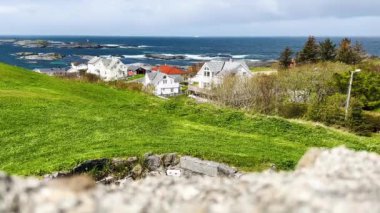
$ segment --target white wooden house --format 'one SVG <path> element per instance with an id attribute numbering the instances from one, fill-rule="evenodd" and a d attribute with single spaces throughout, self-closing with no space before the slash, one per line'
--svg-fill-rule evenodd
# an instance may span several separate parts
<path id="1" fill-rule="evenodd" d="M 252 77 L 253 75 L 247 65 L 244 61 L 234 61 L 214 61 L 206 62 L 198 72 L 195 77 L 190 79 L 190 84 L 195 85 L 202 89 L 210 89 L 214 85 L 220 84 L 222 81 L 224 76 L 231 75 L 239 76 L 244 77 Z"/>
<path id="2" fill-rule="evenodd" d="M 128 67 L 119 60 L 118 58 L 114 57 L 104 58 L 106 57 L 93 57 L 88 63 L 88 68 L 87 73 L 90 73 L 98 76 L 104 80 L 105 81 L 110 81 L 124 79 L 128 77 Z"/>
<path id="3" fill-rule="evenodd" d="M 152 86 L 154 89 L 154 94 L 158 96 L 172 96 L 176 95 L 180 93 L 180 84 L 172 77 L 166 74 L 157 71 L 153 71 L 153 72 L 146 73 L 144 80 L 144 86 Z"/>

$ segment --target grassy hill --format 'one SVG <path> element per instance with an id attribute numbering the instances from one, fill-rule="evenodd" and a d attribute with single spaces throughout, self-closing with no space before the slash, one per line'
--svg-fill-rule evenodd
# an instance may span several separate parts
<path id="1" fill-rule="evenodd" d="M 227 163 L 249 171 L 265 169 L 272 163 L 283 169 L 292 168 L 309 147 L 331 147 L 344 144 L 352 148 L 380 152 L 380 138 L 366 138 L 310 124 L 303 124 L 272 117 L 246 115 L 242 112 L 205 105 L 198 105 L 184 98 L 176 100 L 166 101 L 138 92 L 118 90 L 105 85 L 93 84 L 57 79 L 0 63 L 0 169 L 12 173 L 25 175 L 30 174 L 41 174 L 69 168 L 82 160 L 106 157 L 124 157 L 141 155 L 147 152 L 162 153 L 175 152 Z"/>

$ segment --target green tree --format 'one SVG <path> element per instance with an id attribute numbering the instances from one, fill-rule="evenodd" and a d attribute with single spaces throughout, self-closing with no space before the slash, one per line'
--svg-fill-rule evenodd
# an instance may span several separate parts
<path id="1" fill-rule="evenodd" d="M 292 58 L 293 54 L 293 51 L 288 47 L 286 47 L 284 51 L 281 54 L 279 59 L 280 67 L 283 69 L 288 69 L 292 63 L 293 57 Z"/>
<path id="2" fill-rule="evenodd" d="M 318 61 L 319 55 L 320 54 L 319 47 L 315 38 L 316 37 L 310 36 L 306 42 L 303 48 L 299 53 L 297 60 L 300 63 L 315 63 Z"/>
<path id="3" fill-rule="evenodd" d="M 323 61 L 334 61 L 336 57 L 336 46 L 332 41 L 331 39 L 327 38 L 327 39 L 319 44 L 320 46 L 320 59 Z"/>
<path id="4" fill-rule="evenodd" d="M 352 47 L 352 43 L 350 39 L 346 38 L 345 38 L 341 41 L 337 54 L 337 60 L 344 63 L 349 64 L 357 64 L 361 62 L 362 61 L 362 57 L 364 54 L 365 53 L 362 47 L 358 42 L 355 46 L 356 47 Z"/>
<path id="5" fill-rule="evenodd" d="M 362 62 L 363 59 L 366 58 L 367 53 L 366 52 L 363 47 L 363 46 L 360 42 L 356 41 L 354 47 L 353 45 L 353 49 L 355 56 L 354 54 L 355 59 L 355 63 L 357 64 L 361 62 Z"/>

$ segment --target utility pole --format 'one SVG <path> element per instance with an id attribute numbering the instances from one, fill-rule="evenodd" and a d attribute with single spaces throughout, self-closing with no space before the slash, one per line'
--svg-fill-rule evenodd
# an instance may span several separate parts
<path id="1" fill-rule="evenodd" d="M 354 70 L 356 71 L 351 71 L 351 75 L 349 85 L 347 97 L 345 109 L 345 120 L 349 119 L 348 118 L 348 112 L 350 103 L 351 95 L 353 81 L 354 73 L 357 73 L 362 71 L 359 69 Z"/>

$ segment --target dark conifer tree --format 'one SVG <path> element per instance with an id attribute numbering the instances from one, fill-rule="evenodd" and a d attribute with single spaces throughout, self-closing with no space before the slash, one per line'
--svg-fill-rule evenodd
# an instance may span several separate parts
<path id="1" fill-rule="evenodd" d="M 299 53 L 297 60 L 300 63 L 315 63 L 318 61 L 319 57 L 319 47 L 315 38 L 316 37 L 310 36 L 305 44 L 303 48 Z"/>
<path id="2" fill-rule="evenodd" d="M 288 69 L 292 63 L 293 61 L 293 51 L 288 47 L 286 47 L 284 51 L 281 54 L 279 59 L 280 67 L 283 69 Z"/>
<path id="3" fill-rule="evenodd" d="M 334 61 L 336 57 L 336 46 L 332 41 L 332 40 L 328 38 L 328 39 L 324 40 L 326 41 L 320 42 L 320 59 L 323 61 Z"/>
<path id="4" fill-rule="evenodd" d="M 341 41 L 337 54 L 337 60 L 344 63 L 349 64 L 356 64 L 358 61 L 358 56 L 355 51 L 351 44 L 351 40 L 349 38 L 345 38 Z"/>

